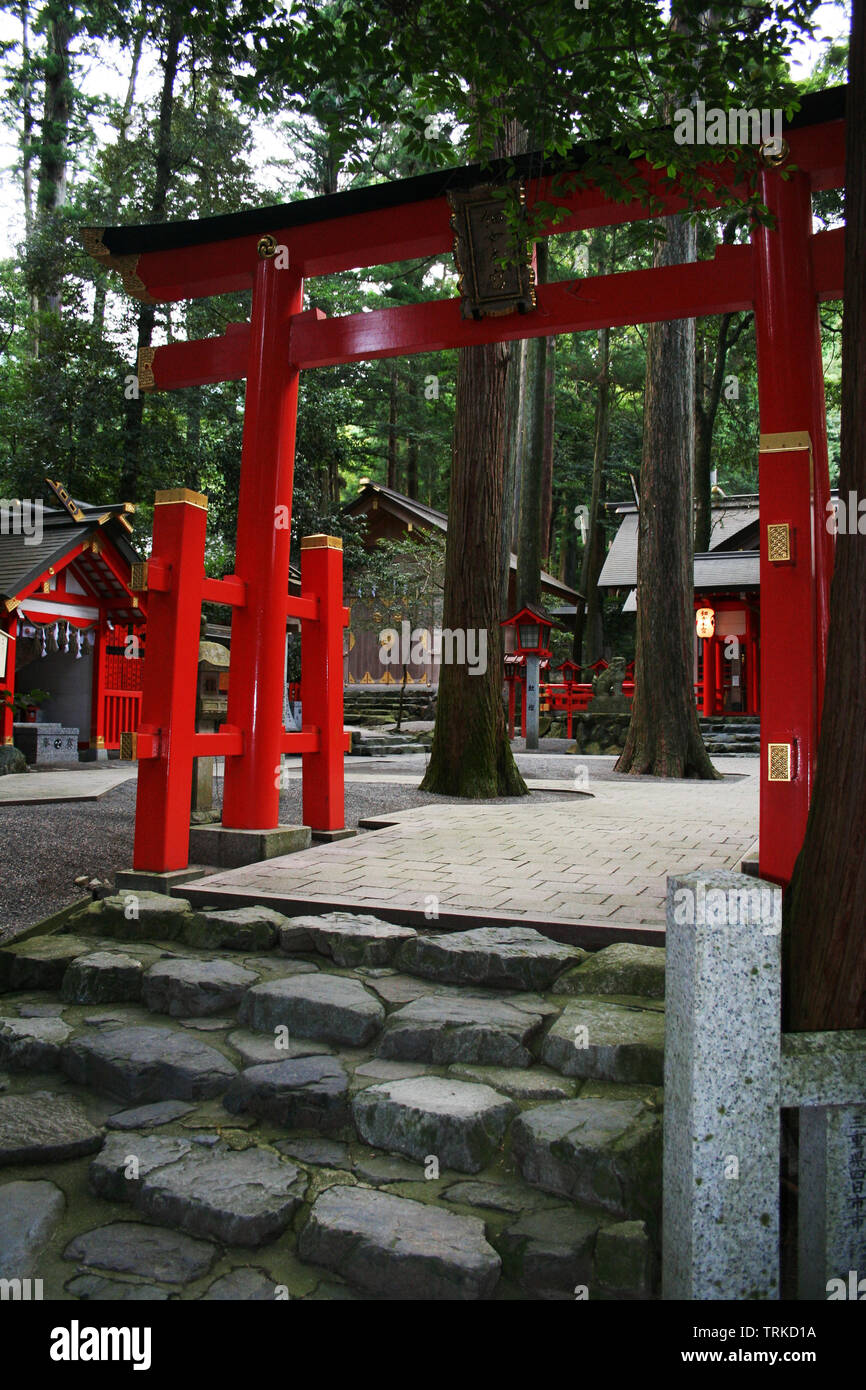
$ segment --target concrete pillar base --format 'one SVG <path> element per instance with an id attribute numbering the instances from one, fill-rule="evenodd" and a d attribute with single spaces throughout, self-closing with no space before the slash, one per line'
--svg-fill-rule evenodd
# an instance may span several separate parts
<path id="1" fill-rule="evenodd" d="M 221 825 L 195 825 L 190 829 L 190 857 L 222 868 L 234 868 L 310 848 L 311 832 L 308 826 L 279 826 L 270 830 L 240 829 L 225 827 Z"/>
<path id="2" fill-rule="evenodd" d="M 153 871 L 132 869 L 117 871 L 115 875 L 115 889 L 117 893 L 128 891 L 153 891 L 170 895 L 175 887 L 206 876 L 211 872 L 211 868 L 201 865 L 170 871 Z"/>

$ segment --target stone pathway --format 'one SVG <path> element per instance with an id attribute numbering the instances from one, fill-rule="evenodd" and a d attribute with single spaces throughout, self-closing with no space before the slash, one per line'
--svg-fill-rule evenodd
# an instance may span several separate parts
<path id="1" fill-rule="evenodd" d="M 619 943 L 593 955 L 515 925 L 444 934 L 355 914 L 286 917 L 253 903 L 240 911 L 193 911 L 186 900 L 141 893 L 91 903 L 54 936 L 34 936 L 0 950 L 0 1277 L 43 1279 L 45 1298 L 78 1300 L 249 1299 L 625 1299 L 655 1297 L 661 1196 L 661 1097 L 664 969 L 660 949 Z"/>
<path id="2" fill-rule="evenodd" d="M 363 821 L 378 832 L 210 876 L 183 889 L 195 904 L 221 905 L 266 902 L 283 911 L 362 909 L 392 920 L 465 926 L 475 920 L 519 922 L 557 932 L 585 945 L 598 946 L 612 939 L 649 943 L 663 939 L 667 874 L 717 867 L 737 868 L 757 837 L 758 779 L 755 759 L 725 759 L 724 771 L 733 775 L 718 783 L 593 779 L 586 788 L 593 794 L 563 801 L 426 806 Z"/>
<path id="3" fill-rule="evenodd" d="M 32 803 L 47 803 L 71 800 L 97 800 L 114 787 L 136 776 L 136 764 L 90 764 L 9 775 L 0 778 L 0 805 L 24 805 Z"/>

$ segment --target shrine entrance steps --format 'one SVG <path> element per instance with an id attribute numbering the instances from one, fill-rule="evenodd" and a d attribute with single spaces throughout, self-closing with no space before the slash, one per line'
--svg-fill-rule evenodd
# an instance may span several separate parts
<path id="1" fill-rule="evenodd" d="M 413 755 L 430 751 L 432 744 L 432 735 L 399 733 L 394 731 L 371 732 L 365 729 L 353 729 L 350 753 L 355 756 L 370 757 L 387 757 Z"/>
<path id="2" fill-rule="evenodd" d="M 344 724 L 348 726 L 360 726 L 373 727 L 395 723 L 400 706 L 400 684 L 386 685 L 353 685 L 344 687 Z M 429 721 L 435 719 L 437 689 L 424 686 L 407 686 L 403 693 L 403 721 Z"/>
<path id="3" fill-rule="evenodd" d="M 708 752 L 712 755 L 729 755 L 733 756 L 760 755 L 760 716 L 731 716 L 699 716 L 699 725 L 702 737 Z"/>
<path id="4" fill-rule="evenodd" d="M 3 1278 L 43 1278 L 46 1299 L 645 1299 L 657 1296 L 661 1177 L 664 950 L 622 942 L 591 954 L 517 925 L 442 934 L 346 913 L 288 918 L 267 907 L 193 911 L 186 900 L 141 892 L 93 902 L 75 913 L 58 934 L 29 937 L 0 950 L 0 1266 Z"/>

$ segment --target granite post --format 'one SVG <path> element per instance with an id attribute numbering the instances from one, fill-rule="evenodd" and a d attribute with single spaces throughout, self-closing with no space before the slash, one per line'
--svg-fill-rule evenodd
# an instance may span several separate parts
<path id="1" fill-rule="evenodd" d="M 537 751 L 539 734 L 539 680 L 540 658 L 537 654 L 526 654 L 526 674 L 524 694 L 525 706 L 525 749 Z"/>
<path id="2" fill-rule="evenodd" d="M 673 1300 L 770 1300 L 779 1299 L 780 983 L 781 892 L 774 885 L 729 871 L 715 870 L 668 878 L 667 917 L 663 1246 L 663 1298 Z"/>
<path id="3" fill-rule="evenodd" d="M 863 1292 L 866 1296 L 866 1105 L 808 1107 L 800 1110 L 799 1147 L 799 1183 L 798 1296 L 804 1300 L 822 1300 L 851 1297 L 851 1273 L 855 1288 L 863 1278 Z"/>

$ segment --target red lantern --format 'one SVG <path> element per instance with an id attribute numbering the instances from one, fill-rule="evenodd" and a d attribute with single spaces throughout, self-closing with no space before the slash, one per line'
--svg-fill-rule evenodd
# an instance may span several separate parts
<path id="1" fill-rule="evenodd" d="M 503 621 L 502 627 L 514 627 L 516 639 L 515 652 L 520 655 L 535 655 L 546 657 L 551 655 L 547 643 L 553 622 L 541 611 L 527 606 L 511 617 Z"/>

